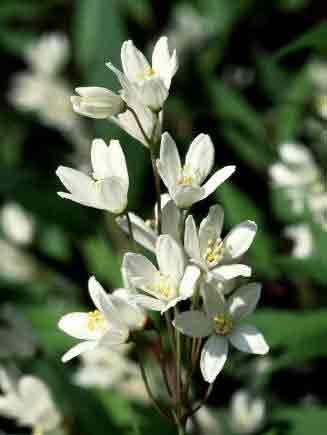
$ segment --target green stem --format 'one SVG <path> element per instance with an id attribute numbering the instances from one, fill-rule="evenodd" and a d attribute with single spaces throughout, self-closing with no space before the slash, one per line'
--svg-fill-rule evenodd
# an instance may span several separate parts
<path id="1" fill-rule="evenodd" d="M 156 194 L 157 204 L 157 211 L 158 215 L 157 220 L 157 225 L 158 234 L 159 236 L 162 232 L 162 217 L 161 196 L 160 177 L 159 175 L 156 162 L 156 158 L 155 154 L 152 150 L 150 147 L 150 149 L 152 166 L 155 183 Z"/>
<path id="2" fill-rule="evenodd" d="M 128 107 L 127 110 L 131 112 L 142 134 L 148 146 L 150 146 L 150 139 L 147 135 L 136 113 L 131 107 Z"/>
<path id="3" fill-rule="evenodd" d="M 129 216 L 129 214 L 126 210 L 125 214 L 127 222 L 129 235 L 131 240 L 133 244 L 134 250 L 136 251 L 138 250 L 134 236 L 132 224 L 131 220 Z"/>
<path id="4" fill-rule="evenodd" d="M 177 428 L 178 426 L 178 435 L 187 435 L 186 432 L 185 424 L 179 422 Z"/>
<path id="5" fill-rule="evenodd" d="M 179 332 L 176 328 L 175 330 L 176 336 L 176 394 L 177 410 L 179 410 L 179 414 L 178 415 L 180 416 L 182 412 L 182 405 L 181 400 L 182 402 L 181 387 L 181 337 Z M 178 313 L 176 306 L 175 308 L 175 318 Z"/>
<path id="6" fill-rule="evenodd" d="M 160 404 L 154 396 L 154 394 L 153 394 L 147 377 L 145 368 L 142 360 L 142 356 L 137 341 L 136 344 L 137 342 L 136 350 L 137 348 L 139 366 L 140 368 L 142 378 L 148 395 L 154 406 L 157 410 L 162 416 L 167 418 L 169 421 L 173 421 L 171 416 Z"/>
<path id="7" fill-rule="evenodd" d="M 153 172 L 155 183 L 157 204 L 158 210 L 158 220 L 157 224 L 158 228 L 158 235 L 162 234 L 162 219 L 161 200 L 161 196 L 160 177 L 157 169 L 156 160 L 157 156 L 156 155 L 158 144 L 154 142 L 154 137 L 158 120 L 159 122 L 159 114 L 156 115 L 156 119 L 151 137 L 147 135 L 138 117 L 136 112 L 130 107 L 126 108 L 133 116 L 139 128 L 150 151 L 151 160 Z"/>

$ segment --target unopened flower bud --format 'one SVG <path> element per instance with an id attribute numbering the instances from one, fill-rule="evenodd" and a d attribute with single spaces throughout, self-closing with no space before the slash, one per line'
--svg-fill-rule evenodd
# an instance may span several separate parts
<path id="1" fill-rule="evenodd" d="M 99 87 L 79 87 L 75 89 L 78 95 L 79 96 L 72 96 L 71 101 L 74 111 L 79 114 L 97 119 L 105 119 L 123 112 L 127 109 L 125 103 L 120 96 L 105 88 Z"/>

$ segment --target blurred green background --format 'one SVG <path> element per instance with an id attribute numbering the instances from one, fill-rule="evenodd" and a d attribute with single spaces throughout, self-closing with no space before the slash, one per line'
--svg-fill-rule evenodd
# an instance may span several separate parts
<path id="1" fill-rule="evenodd" d="M 1 93 L 0 130 L 0 208 L 14 202 L 23 207 L 33 221 L 33 236 L 26 244 L 10 239 L 3 226 L 0 230 L 0 366 L 15 364 L 25 373 L 36 373 L 49 384 L 72 433 L 85 435 L 173 433 L 148 406 L 128 402 L 118 389 L 106 392 L 94 389 L 87 391 L 72 385 L 71 378 L 77 363 L 62 366 L 59 358 L 72 342 L 55 327 L 61 315 L 79 306 L 88 307 L 87 280 L 93 273 L 109 289 L 120 286 L 120 260 L 128 245 L 125 236 L 117 229 L 111 216 L 60 199 L 55 193 L 62 188 L 54 172 L 59 164 L 76 167 L 86 163 L 91 139 L 95 137 L 120 139 L 127 156 L 131 182 L 129 197 L 130 209 L 146 218 L 150 216 L 155 198 L 147 149 L 107 122 L 78 119 L 87 141 L 77 139 L 55 122 L 48 122 L 38 111 L 20 110 L 10 97 L 14 84 L 14 75 L 30 68 L 26 61 L 26 48 L 46 33 L 59 32 L 68 36 L 70 47 L 67 63 L 57 77 L 71 95 L 75 86 L 103 86 L 117 90 L 117 84 L 104 62 L 109 61 L 120 67 L 120 46 L 125 39 L 133 39 L 136 45 L 147 52 L 159 36 L 167 34 L 178 48 L 180 59 L 180 68 L 174 80 L 166 108 L 164 130 L 170 131 L 183 151 L 197 133 L 209 133 L 216 146 L 216 165 L 237 164 L 237 171 L 231 181 L 217 191 L 217 195 L 194 209 L 204 217 L 210 204 L 217 200 L 224 206 L 226 214 L 225 231 L 245 218 L 258 222 L 259 232 L 247 259 L 254 272 L 254 278 L 263 283 L 263 297 L 254 320 L 259 325 L 272 348 L 268 368 L 263 373 L 253 368 L 255 359 L 234 355 L 220 376 L 209 404 L 214 413 L 225 421 L 229 399 L 235 390 L 248 385 L 267 401 L 267 414 L 265 425 L 259 433 L 273 435 L 322 435 L 327 432 L 327 395 L 324 381 L 327 351 L 327 232 L 307 214 L 294 215 L 283 193 L 273 188 L 269 175 L 269 167 L 278 160 L 278 146 L 284 142 L 302 142 L 310 149 L 322 173 L 326 172 L 327 142 L 327 121 L 316 108 L 321 96 L 316 91 L 310 73 L 311 63 L 327 59 L 327 23 L 321 20 L 326 12 L 326 1 L 302 0 L 200 0 L 196 1 L 104 0 L 0 0 Z M 304 259 L 292 256 L 292 241 L 283 234 L 286 225 L 303 222 L 310 226 L 314 240 L 314 251 Z M 9 421 L 0 419 L 0 429 L 9 434 L 26 432 Z M 18 322 L 27 322 L 25 326 L 14 330 Z M 197 373 L 200 392 L 205 388 Z"/>

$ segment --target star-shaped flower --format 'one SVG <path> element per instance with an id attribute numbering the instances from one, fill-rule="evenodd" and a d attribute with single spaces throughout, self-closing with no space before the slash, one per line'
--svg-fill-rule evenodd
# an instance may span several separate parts
<path id="1" fill-rule="evenodd" d="M 146 308 L 153 310 L 164 312 L 174 306 L 179 302 L 192 296 L 200 274 L 199 269 L 195 266 L 186 266 L 186 259 L 182 248 L 170 235 L 162 235 L 158 237 L 156 245 L 156 253 L 159 270 L 144 256 L 140 254 L 128 253 L 124 256 L 122 269 L 126 272 L 128 279 L 132 286 L 146 293 L 135 296 L 135 301 Z"/>
<path id="2" fill-rule="evenodd" d="M 251 283 L 241 287 L 226 301 L 219 291 L 208 285 L 204 286 L 203 292 L 205 311 L 187 311 L 177 315 L 174 321 L 174 326 L 182 333 L 191 337 L 209 337 L 202 349 L 200 365 L 203 376 L 207 382 L 212 383 L 223 368 L 227 358 L 229 343 L 242 352 L 258 354 L 266 354 L 269 349 L 262 335 L 254 326 L 242 323 L 243 319 L 254 311 L 260 297 L 261 291 L 261 285 L 257 283 Z"/>
<path id="3" fill-rule="evenodd" d="M 224 181 L 232 175 L 235 170 L 235 166 L 227 166 L 217 171 L 204 183 L 212 169 L 214 162 L 214 146 L 209 136 L 204 134 L 200 134 L 193 140 L 187 153 L 184 166 L 182 166 L 176 143 L 166 131 L 162 136 L 160 151 L 160 158 L 157 162 L 158 169 L 161 177 L 168 190 L 171 197 L 175 202 L 178 207 L 187 209 L 197 202 L 205 198 L 215 191 Z"/>
<path id="4" fill-rule="evenodd" d="M 66 167 L 61 166 L 57 169 L 56 173 L 69 192 L 58 192 L 60 197 L 69 199 L 83 205 L 109 211 L 116 214 L 122 213 L 125 209 L 127 205 L 127 196 L 129 185 L 129 180 L 125 157 L 118 140 L 111 140 L 108 147 L 102 139 L 96 139 L 92 142 L 91 155 L 91 159 L 93 170 L 92 176 L 88 176 L 82 172 Z"/>
<path id="5" fill-rule="evenodd" d="M 240 276 L 249 277 L 251 274 L 251 268 L 243 264 L 236 263 L 250 247 L 256 234 L 257 227 L 255 222 L 247 220 L 234 227 L 223 240 L 221 237 L 221 233 L 223 225 L 224 213 L 221 206 L 215 205 L 210 208 L 208 216 L 202 220 L 198 231 L 194 220 L 191 214 L 186 220 L 184 245 L 187 253 L 195 264 L 196 264 L 206 273 L 208 279 L 214 278 L 219 281 L 229 280 Z"/>

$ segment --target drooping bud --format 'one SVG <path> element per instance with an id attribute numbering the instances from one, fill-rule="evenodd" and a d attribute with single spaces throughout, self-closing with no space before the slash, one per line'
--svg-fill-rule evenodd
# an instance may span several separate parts
<path id="1" fill-rule="evenodd" d="M 120 96 L 105 88 L 99 87 L 79 87 L 75 89 L 78 96 L 72 96 L 71 101 L 74 111 L 79 114 L 96 119 L 105 119 L 123 112 L 126 110 L 126 104 Z"/>

